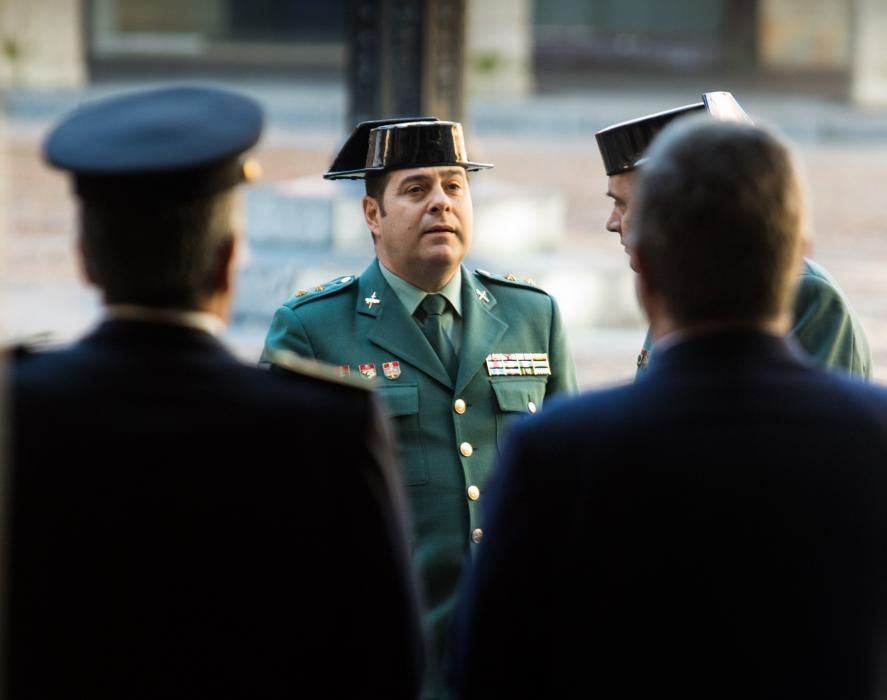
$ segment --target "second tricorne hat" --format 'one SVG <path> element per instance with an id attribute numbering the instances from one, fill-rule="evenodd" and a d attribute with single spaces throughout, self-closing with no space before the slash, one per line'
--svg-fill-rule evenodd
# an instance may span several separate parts
<path id="1" fill-rule="evenodd" d="M 719 91 L 704 93 L 700 102 L 656 113 L 610 126 L 598 131 L 595 135 L 607 175 L 611 176 L 630 171 L 639 165 L 647 148 L 659 132 L 674 119 L 699 113 L 708 113 L 718 120 L 752 122 L 730 92 Z"/>

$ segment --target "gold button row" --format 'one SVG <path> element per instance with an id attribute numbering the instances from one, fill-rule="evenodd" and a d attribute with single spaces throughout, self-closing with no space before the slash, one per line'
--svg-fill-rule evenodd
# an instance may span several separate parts
<path id="1" fill-rule="evenodd" d="M 470 485 L 467 490 L 467 494 L 469 499 L 473 501 L 477 501 L 480 497 L 480 489 L 475 485 Z"/>
<path id="2" fill-rule="evenodd" d="M 462 399 L 456 399 L 453 405 L 453 408 L 456 413 L 461 415 L 465 413 L 467 409 L 467 403 Z M 528 411 L 531 413 L 536 413 L 538 409 L 536 404 L 532 401 L 529 401 L 527 405 Z"/>
<path id="3" fill-rule="evenodd" d="M 466 457 L 470 457 L 473 453 L 473 446 L 468 442 L 464 442 L 460 444 L 460 453 Z"/>

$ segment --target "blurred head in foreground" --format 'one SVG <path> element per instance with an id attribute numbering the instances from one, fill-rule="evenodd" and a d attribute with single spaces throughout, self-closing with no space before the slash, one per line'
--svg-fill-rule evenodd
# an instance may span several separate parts
<path id="1" fill-rule="evenodd" d="M 794 288 L 802 252 L 805 220 L 802 190 L 790 151 L 784 143 L 768 130 L 747 124 L 694 117 L 675 122 L 664 130 L 647 152 L 644 167 L 639 170 L 635 189 L 634 218 L 627 242 L 639 274 L 638 294 L 658 338 L 671 331 L 722 326 L 740 326 L 786 333 Z"/>
<path id="2" fill-rule="evenodd" d="M 71 173 L 80 206 L 80 245 L 85 275 L 102 290 L 106 304 L 125 304 L 168 309 L 209 311 L 223 318 L 227 317 L 238 236 L 232 219 L 236 186 L 254 174 L 256 165 L 244 155 L 259 140 L 263 119 L 261 107 L 249 97 L 209 85 L 176 85 L 133 92 L 91 102 L 70 114 L 50 132 L 43 149 L 48 163 Z"/>

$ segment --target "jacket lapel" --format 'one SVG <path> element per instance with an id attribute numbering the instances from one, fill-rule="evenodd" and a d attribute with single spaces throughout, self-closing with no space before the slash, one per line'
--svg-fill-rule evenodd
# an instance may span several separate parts
<path id="1" fill-rule="evenodd" d="M 463 267 L 462 274 L 463 331 L 458 374 L 455 390 L 457 394 L 463 391 L 483 365 L 486 359 L 510 326 L 493 310 L 497 303 L 495 298 L 476 276 Z"/>
<path id="2" fill-rule="evenodd" d="M 378 268 L 379 262 L 375 260 L 359 278 L 359 288 L 356 311 L 361 315 L 375 317 L 375 322 L 367 335 L 370 342 L 399 357 L 446 386 L 452 387 L 452 381 L 443 365 L 423 334 L 417 323 L 410 316 L 394 291 L 388 285 Z"/>

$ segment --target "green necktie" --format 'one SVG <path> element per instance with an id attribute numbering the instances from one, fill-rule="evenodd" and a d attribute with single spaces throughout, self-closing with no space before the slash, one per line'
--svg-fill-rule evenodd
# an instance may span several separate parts
<path id="1" fill-rule="evenodd" d="M 437 354 L 453 381 L 455 381 L 458 368 L 458 359 L 451 343 L 444 332 L 442 321 L 442 315 L 446 309 L 447 301 L 441 294 L 429 294 L 422 300 L 421 307 L 426 315 L 423 324 L 423 331 L 430 344 Z"/>

